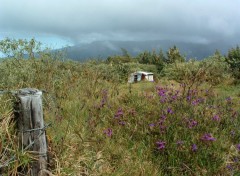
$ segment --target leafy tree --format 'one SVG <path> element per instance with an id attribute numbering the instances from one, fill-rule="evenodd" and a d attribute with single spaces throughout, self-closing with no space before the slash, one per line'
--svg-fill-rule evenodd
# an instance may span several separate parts
<path id="1" fill-rule="evenodd" d="M 157 54 L 155 50 L 151 51 L 153 52 L 145 51 L 144 52 L 139 54 L 137 57 L 137 58 L 139 62 L 139 63 L 144 64 L 148 64 L 155 65 L 158 73 L 160 73 L 164 67 L 165 56 L 164 55 L 162 50 L 161 49 L 159 54 Z"/>
<path id="2" fill-rule="evenodd" d="M 149 51 L 145 51 L 141 53 L 137 56 L 137 58 L 139 62 L 139 63 L 146 64 L 151 64 L 151 53 Z"/>
<path id="3" fill-rule="evenodd" d="M 237 83 L 240 79 L 240 49 L 238 45 L 236 48 L 231 48 L 228 52 L 227 57 L 226 55 L 225 60 L 229 65 L 233 75 L 237 80 Z"/>
<path id="4" fill-rule="evenodd" d="M 106 59 L 106 63 L 109 64 L 118 64 L 125 63 L 134 62 L 134 61 L 131 57 L 121 56 L 117 56 L 119 55 L 115 56 L 110 56 Z"/>
<path id="5" fill-rule="evenodd" d="M 159 57 L 158 55 L 160 61 L 165 62 L 166 60 L 166 56 L 165 56 L 163 51 L 164 50 L 160 49 L 159 53 Z"/>
<path id="6" fill-rule="evenodd" d="M 32 39 L 28 41 L 29 40 L 23 39 L 17 39 L 19 40 L 7 38 L 5 39 L 0 41 L 0 51 L 8 57 L 13 57 L 19 59 L 17 58 L 22 58 L 27 55 L 28 57 L 32 59 L 35 57 L 34 54 L 35 53 L 40 51 L 40 49 L 41 43 L 36 41 L 36 40 L 32 38 Z"/>
<path id="7" fill-rule="evenodd" d="M 166 63 L 175 63 L 176 61 L 180 62 L 184 62 L 185 60 L 185 59 L 180 53 L 179 49 L 174 45 L 171 49 L 170 47 L 167 53 L 167 56 Z"/>
<path id="8" fill-rule="evenodd" d="M 161 73 L 164 68 L 164 63 L 166 60 L 166 58 L 162 49 L 160 49 L 158 56 L 158 61 L 157 59 L 156 65 L 158 73 Z"/>
<path id="9" fill-rule="evenodd" d="M 218 50 L 216 50 L 213 56 L 215 58 L 221 59 L 223 57 L 220 51 Z"/>

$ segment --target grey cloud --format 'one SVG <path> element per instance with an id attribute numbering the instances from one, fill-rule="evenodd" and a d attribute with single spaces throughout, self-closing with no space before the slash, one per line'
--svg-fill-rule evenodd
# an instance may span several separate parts
<path id="1" fill-rule="evenodd" d="M 169 1 L 161 0 L 103 0 L 48 0 L 35 1 L 29 0 L 0 0 L 0 34 L 7 30 L 16 33 L 20 31 L 31 32 L 37 35 L 42 34 L 57 35 L 61 37 L 68 38 L 75 43 L 82 42 L 89 42 L 99 40 L 151 40 L 168 39 L 183 40 L 187 41 L 205 43 L 218 40 L 238 40 L 240 35 L 239 29 L 240 27 L 240 13 L 239 9 L 240 5 L 240 0 L 228 1 L 230 0 L 223 0 L 219 1 L 215 0 L 167 0 Z"/>

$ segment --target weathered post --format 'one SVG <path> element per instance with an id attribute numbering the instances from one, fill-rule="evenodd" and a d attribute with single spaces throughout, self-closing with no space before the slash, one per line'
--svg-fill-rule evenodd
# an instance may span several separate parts
<path id="1" fill-rule="evenodd" d="M 17 113 L 17 122 L 19 133 L 20 144 L 22 147 L 22 151 L 29 151 L 33 154 L 34 158 L 35 158 L 31 164 L 30 175 L 35 176 L 44 176 L 48 174 L 45 172 L 47 169 L 47 144 L 46 140 L 45 131 L 46 126 L 44 126 L 43 114 L 42 101 L 42 92 L 36 89 L 27 88 L 25 89 L 20 89 L 16 95 L 19 101 L 16 107 Z"/>

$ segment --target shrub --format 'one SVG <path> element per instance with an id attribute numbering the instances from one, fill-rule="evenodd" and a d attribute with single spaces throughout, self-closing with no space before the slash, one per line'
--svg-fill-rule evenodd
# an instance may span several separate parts
<path id="1" fill-rule="evenodd" d="M 187 62 L 176 62 L 172 64 L 168 64 L 165 68 L 164 71 L 165 76 L 180 83 L 185 85 L 186 86 L 188 90 L 195 88 L 206 82 L 210 85 L 216 85 L 222 82 L 230 77 L 227 64 L 223 61 L 223 59 L 219 60 L 214 58 L 215 57 L 210 57 L 202 61 L 190 60 Z"/>
<path id="2" fill-rule="evenodd" d="M 228 55 L 225 57 L 225 61 L 229 64 L 230 68 L 231 68 L 232 74 L 236 80 L 236 83 L 240 82 L 240 49 L 238 45 L 236 48 L 233 48 L 228 51 Z"/>

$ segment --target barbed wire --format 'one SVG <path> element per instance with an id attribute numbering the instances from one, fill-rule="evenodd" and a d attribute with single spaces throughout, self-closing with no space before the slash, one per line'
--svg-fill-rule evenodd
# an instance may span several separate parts
<path id="1" fill-rule="evenodd" d="M 1 88 L 0 93 L 0 95 L 6 94 L 11 93 L 9 94 L 14 94 L 14 95 L 21 92 L 21 91 L 25 89 L 13 90 L 2 90 Z M 28 94 L 32 94 L 36 92 L 37 90 L 42 92 L 45 93 L 49 93 L 45 90 L 41 90 L 29 88 L 26 88 L 30 90 L 28 93 Z"/>
<path id="2" fill-rule="evenodd" d="M 52 124 L 53 123 L 49 123 L 45 125 L 43 126 L 45 127 L 32 129 L 31 130 L 19 131 L 23 133 L 27 132 L 38 131 L 40 130 L 41 131 L 38 135 L 34 140 L 35 141 L 30 142 L 30 144 L 23 149 L 22 152 L 25 152 L 26 151 L 34 145 L 37 140 L 39 140 L 39 138 L 43 135 L 47 128 L 51 126 Z M 0 169 L 4 168 L 5 167 L 9 166 L 9 165 L 12 161 L 13 163 L 16 157 L 16 155 L 14 155 L 11 157 L 6 161 L 2 163 L 4 164 L 0 164 Z M 47 156 L 47 153 L 40 153 L 42 154 L 38 153 L 42 156 Z"/>

